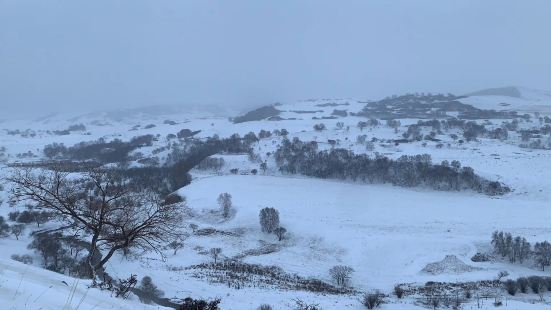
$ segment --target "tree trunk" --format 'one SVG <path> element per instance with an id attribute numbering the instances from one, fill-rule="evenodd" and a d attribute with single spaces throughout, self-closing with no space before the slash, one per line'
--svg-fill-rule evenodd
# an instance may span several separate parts
<path id="1" fill-rule="evenodd" d="M 89 270 L 89 275 L 95 283 L 96 279 L 96 271 L 95 266 L 93 266 L 92 260 L 96 251 L 97 251 L 97 241 L 99 237 L 99 230 L 95 232 L 94 233 L 89 251 L 89 253 L 87 259 L 87 263 Z"/>

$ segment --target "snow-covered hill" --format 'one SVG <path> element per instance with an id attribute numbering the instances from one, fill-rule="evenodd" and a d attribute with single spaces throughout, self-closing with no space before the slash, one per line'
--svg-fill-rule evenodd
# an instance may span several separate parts
<path id="1" fill-rule="evenodd" d="M 494 88 L 482 90 L 467 94 L 468 97 L 461 100 L 463 102 L 479 108 L 501 110 L 511 110 L 530 113 L 539 112 L 546 114 L 551 113 L 551 92 L 521 87 L 509 86 L 511 87 Z"/>
<path id="2" fill-rule="evenodd" d="M 534 117 L 513 119 L 468 119 L 487 131 L 468 142 L 463 129 L 440 121 L 453 115 L 443 113 L 437 122 L 418 124 L 431 119 L 401 118 L 396 126 L 384 119 L 358 126 L 371 118 L 357 115 L 370 102 L 356 99 L 313 99 L 275 105 L 279 117 L 239 123 L 230 120 L 236 113 L 214 113 L 210 111 L 148 110 L 78 115 L 56 115 L 36 120 L 6 120 L 0 124 L 0 158 L 3 176 L 9 173 L 8 164 L 39 162 L 47 159 L 43 152 L 44 145 L 60 142 L 69 147 L 80 142 L 120 139 L 124 142 L 141 135 L 153 135 L 152 144 L 131 151 L 128 167 L 143 167 L 151 157 L 164 162 L 174 146 L 184 144 L 185 139 L 175 135 L 183 129 L 197 132 L 193 137 L 202 140 L 216 135 L 222 138 L 263 131 L 272 133 L 251 144 L 254 155 L 229 153 L 213 155 L 226 163 L 220 169 L 192 170 L 192 183 L 177 192 L 187 198 L 188 211 L 182 236 L 184 247 L 176 252 L 163 248 L 164 259 L 155 253 L 116 254 L 106 267 L 112 276 L 127 277 L 130 273 L 151 277 L 168 298 L 221 298 L 221 309 L 255 309 L 266 302 L 276 309 L 295 309 L 295 299 L 317 304 L 323 309 L 363 309 L 360 300 L 363 293 L 378 290 L 386 294 L 384 309 L 420 309 L 421 294 L 399 299 L 391 292 L 398 283 L 422 288 L 429 281 L 456 282 L 494 280 L 499 271 L 508 270 L 510 279 L 534 275 L 549 276 L 531 262 L 512 264 L 505 259 L 483 262 L 470 261 L 476 252 L 491 252 L 490 237 L 493 230 L 502 230 L 525 237 L 531 243 L 551 239 L 549 202 L 551 198 L 551 152 L 545 144 L 527 148 L 526 143 L 548 138 L 545 120 Z M 348 180 L 324 180 L 280 173 L 273 155 L 285 138 L 281 129 L 288 131 L 286 138 L 317 142 L 319 150 L 339 148 L 361 154 L 397 159 L 404 155 L 430 154 L 433 163 L 458 161 L 473 168 L 477 175 L 509 185 L 514 191 L 503 196 L 491 197 L 473 191 L 449 192 L 420 187 L 410 188 Z M 0 300 L 14 309 L 158 309 L 141 303 L 134 297 L 124 302 L 96 289 L 88 289 L 88 282 L 40 269 L 41 256 L 27 248 L 34 225 L 27 225 L 24 237 L 0 237 Z M 551 97 L 548 93 L 516 88 L 505 93 L 497 91 L 478 92 L 460 100 L 481 109 L 510 110 L 546 114 L 551 111 Z M 295 283 L 315 279 L 334 285 L 328 269 L 336 265 L 347 265 L 355 270 L 350 280 L 351 291 L 341 294 L 307 291 Z M 259 272 L 253 275 L 236 272 L 230 277 L 221 277 L 227 270 L 211 267 L 210 248 L 222 248 L 221 260 L 267 268 L 277 266 L 282 278 L 275 282 Z M 511 309 L 545 309 L 549 306 L 531 292 L 509 296 L 499 287 L 490 291 Z M 261 233 L 258 218 L 260 208 L 273 207 L 280 211 L 281 224 L 289 232 L 281 242 L 274 235 Z M 229 219 L 220 218 L 217 196 L 224 191 L 232 195 L 234 211 Z M 425 265 L 442 262 L 459 260 L 470 268 L 443 268 L 440 274 L 422 272 Z M 6 184 L 0 194 L 0 214 L 5 218 L 13 209 L 8 204 L 10 184 Z M 34 266 L 26 265 L 8 259 L 13 254 L 27 254 L 34 258 Z M 491 137 L 488 132 L 507 129 L 506 137 Z M 464 304 L 464 309 L 477 308 L 477 301 L 473 297 Z M 419 139 L 403 138 L 417 127 Z M 482 305 L 482 309 L 493 308 L 493 297 Z M 544 292 L 543 298 L 551 299 L 551 292 Z M 285 276 L 297 280 L 290 284 Z M 313 129 L 323 123 L 324 129 Z M 259 167 L 266 162 L 265 172 Z"/>

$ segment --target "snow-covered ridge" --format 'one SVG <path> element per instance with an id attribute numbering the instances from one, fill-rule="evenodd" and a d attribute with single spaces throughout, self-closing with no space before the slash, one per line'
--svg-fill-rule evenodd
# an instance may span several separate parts
<path id="1" fill-rule="evenodd" d="M 507 87 L 486 89 L 466 94 L 467 98 L 462 99 L 461 102 L 472 105 L 478 108 L 486 109 L 502 110 L 524 112 L 538 112 L 546 114 L 551 113 L 551 92 L 522 87 L 517 87 L 511 86 Z"/>

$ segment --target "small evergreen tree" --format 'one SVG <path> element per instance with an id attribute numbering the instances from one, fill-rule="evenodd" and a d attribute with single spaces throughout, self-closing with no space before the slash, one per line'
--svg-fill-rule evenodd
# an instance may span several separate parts
<path id="1" fill-rule="evenodd" d="M 138 288 L 142 291 L 141 292 L 140 300 L 145 303 L 150 303 L 156 299 L 161 297 L 164 296 L 164 292 L 162 290 L 158 289 L 156 285 L 153 283 L 152 278 L 148 276 L 144 276 L 141 280 Z"/>
<path id="2" fill-rule="evenodd" d="M 232 205 L 232 196 L 228 193 L 221 193 L 218 197 L 217 201 L 221 208 L 223 215 L 224 218 L 228 218 L 230 216 Z"/>
<path id="3" fill-rule="evenodd" d="M 268 233 L 272 233 L 275 229 L 279 227 L 279 212 L 274 208 L 266 207 L 261 210 L 259 215 L 261 228 L 263 232 Z"/>

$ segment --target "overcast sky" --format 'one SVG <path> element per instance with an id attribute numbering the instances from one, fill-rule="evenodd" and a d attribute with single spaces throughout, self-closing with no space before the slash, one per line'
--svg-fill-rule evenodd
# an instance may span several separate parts
<path id="1" fill-rule="evenodd" d="M 461 0 L 297 1 L 262 1 L 108 0 L 81 1 L 73 0 L 0 0 L 0 107 L 10 113 L 26 110 L 30 113 L 54 112 L 63 109 L 90 110 L 160 104 L 221 104 L 240 105 L 263 104 L 296 99 L 330 97 L 373 98 L 410 91 L 436 91 L 462 93 L 482 88 L 515 85 L 546 89 L 551 89 L 551 0 Z"/>

